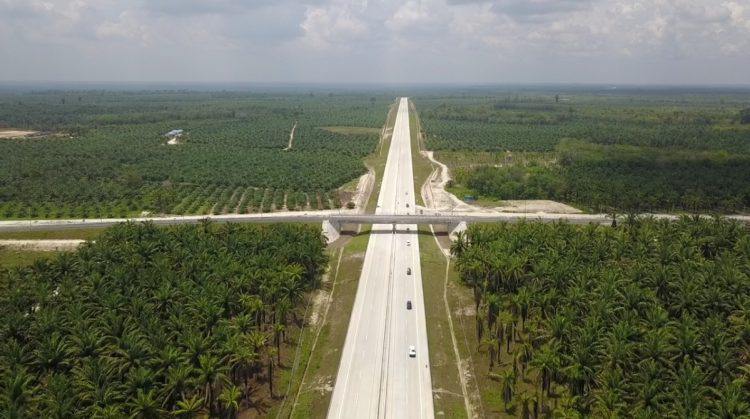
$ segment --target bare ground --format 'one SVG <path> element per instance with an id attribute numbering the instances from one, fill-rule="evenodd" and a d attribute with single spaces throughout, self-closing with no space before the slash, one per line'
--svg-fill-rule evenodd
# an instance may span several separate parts
<path id="1" fill-rule="evenodd" d="M 370 167 L 368 167 L 368 172 L 360 177 L 356 190 L 351 200 L 355 203 L 355 207 L 358 212 L 364 212 L 365 207 L 374 188 L 375 178 L 375 171 Z"/>
<path id="2" fill-rule="evenodd" d="M 511 200 L 503 201 L 502 205 L 488 208 L 469 204 L 461 200 L 453 194 L 447 191 L 446 186 L 452 178 L 448 167 L 435 159 L 432 151 L 419 151 L 422 155 L 429 159 L 437 167 L 422 186 L 422 195 L 426 207 L 440 211 L 475 212 L 483 212 L 487 213 L 500 212 L 529 213 L 544 213 L 569 214 L 582 213 L 577 209 L 565 204 L 549 200 Z"/>
<path id="3" fill-rule="evenodd" d="M 37 251 L 69 251 L 76 250 L 81 244 L 86 242 L 85 240 L 73 239 L 60 239 L 56 240 L 47 239 L 43 240 L 0 240 L 0 248 L 7 248 L 16 250 Z"/>
<path id="4" fill-rule="evenodd" d="M 14 130 L 11 129 L 7 130 L 0 130 L 0 139 L 10 139 L 27 137 L 35 135 L 39 133 L 38 131 L 18 130 Z"/>

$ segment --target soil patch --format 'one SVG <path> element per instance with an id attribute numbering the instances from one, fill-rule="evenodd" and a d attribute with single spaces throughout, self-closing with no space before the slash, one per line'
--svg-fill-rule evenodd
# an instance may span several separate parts
<path id="1" fill-rule="evenodd" d="M 47 252 L 64 251 L 69 251 L 76 250 L 81 244 L 85 243 L 85 240 L 75 239 L 43 240 L 33 240 L 11 239 L 9 240 L 0 240 L 0 248 L 5 248 L 17 250 L 32 251 L 43 251 Z"/>
<path id="2" fill-rule="evenodd" d="M 11 139 L 29 137 L 39 134 L 39 131 L 16 130 L 0 130 L 0 139 Z"/>

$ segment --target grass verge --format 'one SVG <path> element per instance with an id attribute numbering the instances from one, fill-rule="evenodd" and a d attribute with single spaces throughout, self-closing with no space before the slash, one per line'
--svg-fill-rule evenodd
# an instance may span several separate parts
<path id="1" fill-rule="evenodd" d="M 50 240 L 55 239 L 70 239 L 93 240 L 107 228 L 84 228 L 82 229 L 64 229 L 44 231 L 8 231 L 4 232 L 0 231 L 0 239 L 17 239 L 38 240 L 46 239 Z"/>
<path id="2" fill-rule="evenodd" d="M 421 195 L 421 188 L 427 180 L 434 169 L 432 163 L 419 152 L 423 149 L 421 138 L 421 124 L 417 110 L 412 102 L 410 102 L 410 128 L 412 156 L 412 161 L 415 190 L 415 201 L 417 205 L 425 206 L 425 204 Z"/>
<path id="3" fill-rule="evenodd" d="M 324 130 L 329 132 L 347 135 L 355 135 L 378 134 L 381 130 L 378 128 L 366 127 L 350 126 L 329 126 L 320 128 Z"/>
<path id="4" fill-rule="evenodd" d="M 420 226 L 419 242 L 426 322 L 429 326 L 427 329 L 433 390 L 433 398 L 436 417 L 461 418 L 468 417 L 465 406 L 463 391 L 460 382 L 459 372 L 450 334 L 450 327 L 443 300 L 444 284 L 444 279 L 446 271 L 446 260 L 426 226 Z"/>
<path id="5" fill-rule="evenodd" d="M 0 248 L 0 268 L 8 268 L 29 266 L 35 261 L 41 259 L 51 259 L 57 256 L 61 252 L 49 251 L 35 251 Z"/>
<path id="6" fill-rule="evenodd" d="M 343 250 L 340 264 L 336 273 L 325 287 L 332 297 L 329 311 L 316 331 L 317 343 L 312 351 L 312 339 L 304 360 L 307 365 L 306 370 L 299 377 L 300 382 L 297 386 L 298 392 L 295 403 L 295 393 L 291 392 L 284 411 L 280 411 L 278 417 L 306 418 L 311 417 L 326 417 L 338 369 L 340 359 L 355 298 L 369 235 L 362 233 L 352 238 Z M 313 328 L 309 328 L 312 335 Z"/>

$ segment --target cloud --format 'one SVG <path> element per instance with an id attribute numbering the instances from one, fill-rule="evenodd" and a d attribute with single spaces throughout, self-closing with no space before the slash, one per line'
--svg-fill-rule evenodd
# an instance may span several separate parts
<path id="1" fill-rule="evenodd" d="M 0 53 L 6 59 L 0 69 L 0 80 L 39 79 L 239 80 L 278 81 L 588 81 L 717 82 L 750 83 L 750 53 L 750 3 L 744 0 L 247 0 L 0 0 Z"/>
<path id="2" fill-rule="evenodd" d="M 315 49 L 340 48 L 347 48 L 359 40 L 364 39 L 369 32 L 368 24 L 358 17 L 355 10 L 342 4 L 335 4 L 327 7 L 308 7 L 303 22 L 299 23 L 303 32 L 302 39 L 303 44 Z"/>

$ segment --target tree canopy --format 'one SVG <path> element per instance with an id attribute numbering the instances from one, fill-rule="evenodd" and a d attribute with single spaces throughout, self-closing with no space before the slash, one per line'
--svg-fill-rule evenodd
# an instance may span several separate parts
<path id="1" fill-rule="evenodd" d="M 595 417 L 742 417 L 750 412 L 750 232 L 741 224 L 715 219 L 684 218 L 677 223 L 632 217 L 617 227 L 530 223 L 471 226 L 453 247 L 462 281 L 473 289 L 477 311 L 477 338 L 490 353 L 490 368 L 502 358 L 511 360 L 501 366 L 497 394 L 504 394 L 506 407 L 527 418 L 530 409 L 556 413 L 565 417 L 584 415 Z"/>
<path id="2" fill-rule="evenodd" d="M 287 328 L 295 327 L 296 310 L 305 292 L 316 287 L 326 263 L 325 242 L 318 228 L 300 225 L 257 226 L 229 224 L 218 226 L 208 224 L 162 228 L 151 225 L 119 224 L 73 254 L 63 254 L 51 261 L 39 261 L 29 267 L 0 270 L 0 411 L 15 417 L 157 417 L 172 414 L 183 417 L 205 414 L 231 416 L 253 404 L 260 385 L 268 385 L 272 395 L 275 372 Z"/>

